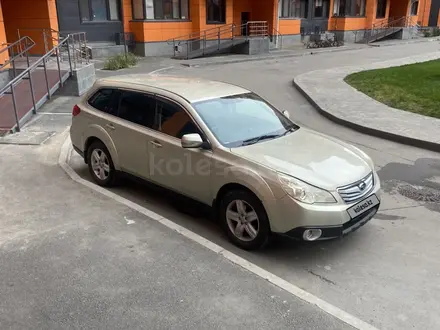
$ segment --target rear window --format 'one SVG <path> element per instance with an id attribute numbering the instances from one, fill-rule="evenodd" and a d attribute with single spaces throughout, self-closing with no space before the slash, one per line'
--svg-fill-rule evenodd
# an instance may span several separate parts
<path id="1" fill-rule="evenodd" d="M 94 94 L 88 101 L 89 104 L 96 109 L 113 115 L 117 115 L 118 108 L 119 102 L 119 91 L 112 89 L 101 89 Z"/>

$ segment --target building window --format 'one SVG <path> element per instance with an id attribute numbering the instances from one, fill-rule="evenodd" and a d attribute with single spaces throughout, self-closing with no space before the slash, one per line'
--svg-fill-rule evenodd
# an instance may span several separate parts
<path id="1" fill-rule="evenodd" d="M 413 1 L 412 0 L 410 11 L 410 15 L 414 16 L 418 15 L 418 9 L 419 1 L 417 0 Z"/>
<path id="2" fill-rule="evenodd" d="M 208 23 L 222 23 L 222 24 L 226 23 L 226 7 L 225 0 L 206 0 L 207 20 Z"/>
<path id="3" fill-rule="evenodd" d="M 333 15 L 338 17 L 353 16 L 365 16 L 365 8 L 366 0 L 334 0 Z"/>
<path id="4" fill-rule="evenodd" d="M 280 17 L 287 18 L 307 18 L 308 14 L 308 0 L 281 0 L 281 8 Z"/>
<path id="5" fill-rule="evenodd" d="M 120 17 L 119 0 L 79 0 L 79 7 L 80 11 L 81 21 L 119 21 Z"/>
<path id="6" fill-rule="evenodd" d="M 376 19 L 377 18 L 385 18 L 386 14 L 387 4 L 387 0 L 378 0 L 377 3 Z"/>
<path id="7" fill-rule="evenodd" d="M 189 0 L 132 0 L 133 19 L 138 20 L 155 20 L 153 19 L 162 20 L 185 20 L 189 19 Z"/>
<path id="8" fill-rule="evenodd" d="M 314 0 L 314 6 L 313 17 L 318 18 L 324 18 L 329 16 L 330 2 L 330 0 Z"/>

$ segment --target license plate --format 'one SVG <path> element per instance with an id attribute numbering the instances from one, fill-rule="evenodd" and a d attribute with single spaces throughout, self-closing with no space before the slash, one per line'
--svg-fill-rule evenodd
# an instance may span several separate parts
<path id="1" fill-rule="evenodd" d="M 367 211 L 376 206 L 380 203 L 376 195 L 372 195 L 358 203 L 347 210 L 351 218 L 354 218 Z"/>

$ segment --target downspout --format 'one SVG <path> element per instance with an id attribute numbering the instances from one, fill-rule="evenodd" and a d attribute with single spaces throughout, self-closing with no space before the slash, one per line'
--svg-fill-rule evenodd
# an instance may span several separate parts
<path id="1" fill-rule="evenodd" d="M 124 5 L 123 0 L 121 1 L 119 1 L 121 8 L 120 13 L 121 11 L 121 19 L 122 25 L 123 33 L 124 51 L 126 57 L 127 55 L 127 46 L 125 30 L 125 20 L 124 9 Z"/>
<path id="2" fill-rule="evenodd" d="M 278 50 L 279 37 L 278 35 L 279 33 L 279 28 L 280 20 L 279 18 L 280 14 L 279 10 L 280 6 L 280 1 L 282 0 L 277 0 L 276 20 L 276 31 L 275 31 L 277 34 L 275 46 Z"/>

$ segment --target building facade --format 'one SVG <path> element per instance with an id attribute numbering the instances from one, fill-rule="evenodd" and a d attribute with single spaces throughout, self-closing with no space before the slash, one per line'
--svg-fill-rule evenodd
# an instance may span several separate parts
<path id="1" fill-rule="evenodd" d="M 43 53 L 40 29 L 47 29 L 51 31 L 76 32 L 87 32 L 88 41 L 114 43 L 116 35 L 123 32 L 132 32 L 136 42 L 136 52 L 142 55 L 151 56 L 173 54 L 173 47 L 169 42 L 171 38 L 200 35 L 205 30 L 234 24 L 238 27 L 248 21 L 267 21 L 269 34 L 283 34 L 283 42 L 299 42 L 302 35 L 323 31 L 333 31 L 353 41 L 364 31 L 399 17 L 408 17 L 411 23 L 423 26 L 439 26 L 440 0 L 0 0 L 0 43 L 15 42 L 20 36 L 27 35 L 34 39 L 37 45 L 33 51 Z"/>

